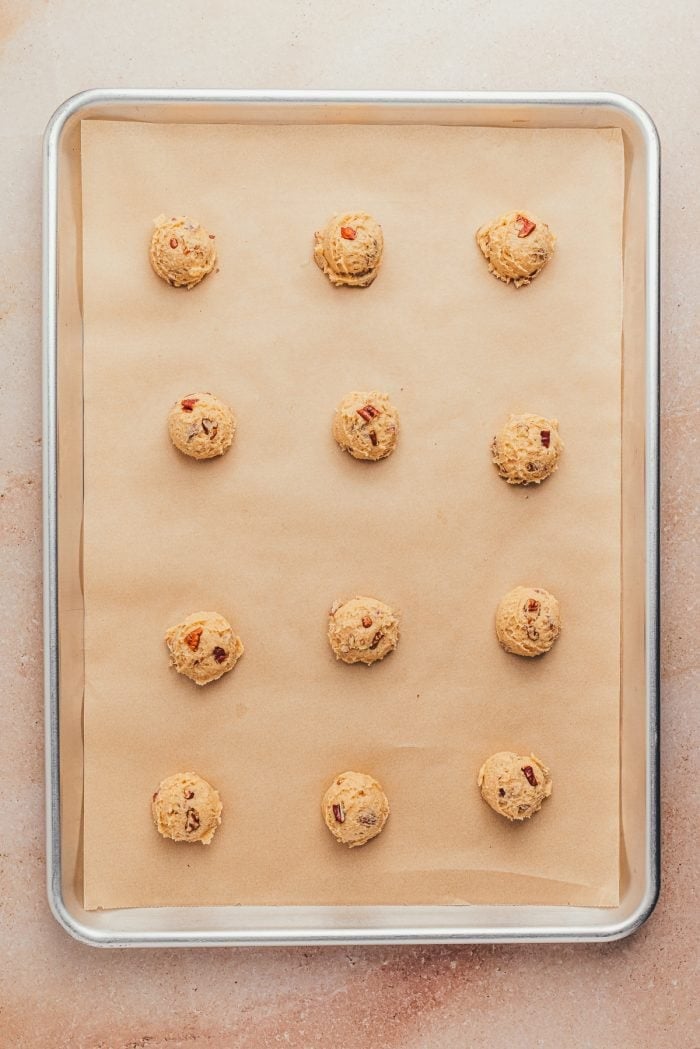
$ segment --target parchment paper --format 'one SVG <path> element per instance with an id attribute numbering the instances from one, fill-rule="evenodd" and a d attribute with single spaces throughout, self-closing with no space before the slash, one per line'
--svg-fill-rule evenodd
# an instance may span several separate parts
<path id="1" fill-rule="evenodd" d="M 613 905 L 618 901 L 618 786 L 622 141 L 617 130 L 514 130 L 413 126 L 183 126 L 91 121 L 83 124 L 85 431 L 85 904 L 87 908 L 207 904 L 515 903 Z M 513 207 L 530 208 L 558 234 L 557 257 L 531 287 L 515 290 L 490 277 L 473 240 L 477 225 Z M 312 261 L 312 234 L 333 212 L 368 209 L 385 228 L 386 260 L 376 283 L 368 290 L 333 289 Z M 490 438 L 510 411 L 533 411 L 559 418 L 565 450 L 560 471 L 537 491 L 510 488 L 490 463 Z M 198 608 L 218 610 L 232 621 L 247 649 L 235 671 L 202 690 L 168 668 L 165 628 Z M 403 610 L 398 651 L 374 668 L 337 664 L 324 637 L 330 603 L 359 593 L 374 594 Z M 151 824 L 150 796 L 163 776 L 194 769 L 220 789 L 224 820 L 210 848 L 161 840 Z M 379 840 L 352 852 L 337 846 L 320 820 L 320 797 L 334 775 L 347 769 L 367 771 L 383 782 L 393 813 Z M 475 780 L 481 762 L 501 748 L 535 754 L 551 767 L 555 791 L 537 818 L 510 826 L 481 801 Z M 193 215 L 217 235 L 221 269 L 191 292 L 166 286 L 150 270 L 147 249 L 154 215 Z M 335 447 L 329 428 L 335 403 L 354 387 L 386 389 L 402 414 L 398 452 L 381 464 L 358 463 Z M 544 585 L 562 601 L 563 635 L 548 656 L 531 661 L 506 655 L 494 639 L 494 609 L 503 593 L 517 584 Z M 170 446 L 164 420 L 174 399 L 198 389 L 211 390 L 233 405 L 239 428 L 232 451 L 218 461 L 190 462 Z"/>

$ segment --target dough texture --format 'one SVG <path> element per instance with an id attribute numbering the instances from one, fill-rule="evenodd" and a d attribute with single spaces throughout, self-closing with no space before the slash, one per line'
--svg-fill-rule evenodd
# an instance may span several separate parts
<path id="1" fill-rule="evenodd" d="M 208 459 L 221 455 L 231 446 L 236 428 L 235 419 L 231 410 L 225 403 L 210 393 L 192 393 L 178 400 L 171 408 L 168 417 L 168 432 L 175 447 L 184 454 L 196 459 Z"/>
<path id="2" fill-rule="evenodd" d="M 525 211 L 511 211 L 478 229 L 476 236 L 477 243 L 487 261 L 490 272 L 506 283 L 514 282 L 515 288 L 529 284 L 553 256 L 556 239 L 546 224 Z"/>
<path id="3" fill-rule="evenodd" d="M 202 611 L 191 614 L 182 622 L 170 628 L 165 635 L 165 640 L 170 652 L 170 665 L 200 686 L 216 680 L 232 669 L 245 650 L 240 638 L 235 635 L 229 622 L 218 613 Z"/>
<path id="4" fill-rule="evenodd" d="M 349 664 L 361 662 L 369 665 L 382 659 L 397 646 L 399 635 L 399 617 L 388 605 L 372 597 L 358 596 L 344 603 L 337 602 L 332 606 L 329 618 L 328 636 L 331 647 L 337 659 Z"/>
<path id="5" fill-rule="evenodd" d="M 539 588 L 517 587 L 504 596 L 499 604 L 496 615 L 496 631 L 499 642 L 507 652 L 526 657 L 535 657 L 547 652 L 553 645 L 560 633 L 560 609 L 558 600 L 548 591 Z"/>
<path id="6" fill-rule="evenodd" d="M 338 842 L 352 848 L 363 845 L 381 832 L 388 818 L 390 811 L 388 800 L 380 784 L 370 776 L 362 773 L 348 771 L 336 777 L 324 795 L 322 802 L 322 814 L 327 826 Z"/>
<path id="7" fill-rule="evenodd" d="M 478 784 L 483 798 L 492 809 L 509 820 L 521 821 L 529 818 L 539 810 L 544 800 L 552 794 L 552 782 L 549 770 L 532 754 L 528 757 L 506 751 L 497 753 L 488 758 L 481 768 L 478 775 Z"/>
<path id="8" fill-rule="evenodd" d="M 209 783 L 194 772 L 181 772 L 164 779 L 152 797 L 152 813 L 155 826 L 162 836 L 177 841 L 200 842 L 205 845 L 210 843 L 221 820 L 222 805 L 219 794 Z"/>
<path id="9" fill-rule="evenodd" d="M 314 260 L 333 284 L 360 287 L 367 287 L 374 281 L 380 268 L 383 252 L 383 235 L 381 227 L 372 216 L 362 211 L 334 215 L 323 230 L 315 233 Z"/>
<path id="10" fill-rule="evenodd" d="M 492 445 L 492 457 L 500 475 L 510 484 L 517 485 L 539 484 L 556 470 L 563 447 L 558 430 L 558 421 L 533 414 L 511 415 L 503 427 L 495 436 Z"/>
<path id="11" fill-rule="evenodd" d="M 353 391 L 343 398 L 336 410 L 333 422 L 333 436 L 340 447 L 350 453 L 354 458 L 375 461 L 386 457 L 394 451 L 398 439 L 399 427 L 399 414 L 391 403 L 387 394 L 376 391 L 363 392 Z"/>
<path id="12" fill-rule="evenodd" d="M 168 219 L 161 214 L 154 222 L 155 228 L 152 236 L 150 248 L 150 261 L 155 273 L 169 284 L 176 287 L 185 286 L 188 290 L 196 286 L 215 266 L 217 255 L 214 236 L 198 223 L 191 220 L 185 216 Z"/>

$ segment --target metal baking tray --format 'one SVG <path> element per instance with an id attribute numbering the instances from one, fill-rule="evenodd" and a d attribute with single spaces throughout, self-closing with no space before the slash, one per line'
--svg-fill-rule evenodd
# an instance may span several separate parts
<path id="1" fill-rule="evenodd" d="M 658 591 L 658 506 L 659 144 L 653 121 L 638 105 L 621 95 L 598 93 L 378 92 L 115 89 L 86 91 L 64 102 L 50 120 L 44 139 L 43 351 L 44 367 L 44 579 L 47 871 L 49 904 L 58 922 L 79 941 L 98 946 L 186 946 L 598 941 L 620 939 L 637 929 L 653 911 L 659 888 Z M 97 119 L 194 123 L 349 123 L 470 125 L 504 127 L 620 127 L 624 137 L 625 171 L 622 439 L 622 577 L 620 849 L 620 902 L 617 908 L 472 905 L 468 906 L 260 907 L 145 908 L 87 911 L 82 907 L 82 680 L 66 669 L 82 650 L 83 610 L 81 576 L 82 472 L 82 345 L 80 339 L 81 269 L 80 123 Z"/>

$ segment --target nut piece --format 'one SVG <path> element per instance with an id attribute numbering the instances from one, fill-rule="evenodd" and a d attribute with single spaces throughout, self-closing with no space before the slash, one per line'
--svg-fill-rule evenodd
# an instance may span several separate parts
<path id="1" fill-rule="evenodd" d="M 235 418 L 229 406 L 210 393 L 199 393 L 186 396 L 175 403 L 168 414 L 168 429 L 171 440 L 175 447 L 184 454 L 195 459 L 210 459 L 224 454 L 232 444 L 236 426 Z"/>
<path id="2" fill-rule="evenodd" d="M 509 415 L 504 427 L 495 435 L 492 444 L 492 459 L 501 477 L 513 485 L 539 484 L 557 470 L 563 446 L 558 429 L 558 421 L 533 414 Z"/>
<path id="3" fill-rule="evenodd" d="M 363 773 L 349 771 L 337 776 L 326 792 L 322 800 L 322 814 L 327 826 L 337 841 L 351 848 L 363 845 L 381 832 L 388 818 L 390 810 L 388 800 L 380 784 L 370 776 Z"/>
<path id="4" fill-rule="evenodd" d="M 168 219 L 163 214 L 153 221 L 155 228 L 152 235 L 149 255 L 152 267 L 155 273 L 171 286 L 193 288 L 205 278 L 214 268 L 217 258 L 216 248 L 212 242 L 213 238 L 200 224 L 191 220 L 185 216 Z"/>
<path id="5" fill-rule="evenodd" d="M 388 605 L 372 597 L 358 596 L 347 602 L 335 604 L 329 616 L 328 636 L 330 645 L 337 659 L 349 664 L 362 663 L 369 665 L 382 659 L 396 647 L 399 637 L 399 618 L 397 613 Z"/>
<path id="6" fill-rule="evenodd" d="M 546 265 L 553 256 L 556 238 L 545 223 L 522 211 L 511 211 L 478 229 L 476 235 L 477 244 L 488 264 L 489 271 L 500 280 L 506 283 L 513 283 L 516 288 L 530 284 Z"/>
<path id="7" fill-rule="evenodd" d="M 155 826 L 162 836 L 176 841 L 199 842 L 206 845 L 210 843 L 221 820 L 222 805 L 218 792 L 205 780 L 194 772 L 181 772 L 164 779 L 152 797 L 152 815 Z"/>
<path id="8" fill-rule="evenodd" d="M 399 428 L 399 417 L 398 412 L 391 403 L 387 394 L 377 391 L 353 391 L 345 396 L 336 409 L 332 430 L 334 439 L 343 450 L 347 451 L 356 459 L 375 461 L 385 458 L 394 451 L 398 440 Z"/>
<path id="9" fill-rule="evenodd" d="M 228 621 L 217 612 L 195 612 L 167 631 L 165 638 L 170 654 L 170 665 L 179 673 L 188 677 L 198 685 L 204 685 L 219 678 L 234 667 L 244 650 L 241 639 L 235 635 Z"/>
<path id="10" fill-rule="evenodd" d="M 508 653 L 528 657 L 535 657 L 547 652 L 553 645 L 560 633 L 560 609 L 558 600 L 548 591 L 539 588 L 517 587 L 501 598 L 496 615 L 496 631 L 499 642 Z"/>
<path id="11" fill-rule="evenodd" d="M 488 758 L 479 771 L 477 782 L 483 798 L 493 810 L 511 821 L 521 821 L 529 818 L 539 810 L 544 800 L 552 794 L 552 782 L 550 772 L 535 755 L 522 756 L 510 751 L 496 753 Z"/>

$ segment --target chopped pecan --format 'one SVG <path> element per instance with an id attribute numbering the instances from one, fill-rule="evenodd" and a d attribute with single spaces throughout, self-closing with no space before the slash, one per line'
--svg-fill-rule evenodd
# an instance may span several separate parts
<path id="1" fill-rule="evenodd" d="M 345 812 L 342 803 L 332 804 L 332 809 L 334 817 L 337 822 L 342 824 L 345 820 Z"/>
<path id="2" fill-rule="evenodd" d="M 342 238 L 348 240 L 353 240 L 356 238 L 357 232 L 354 228 L 346 226 L 342 226 L 340 230 Z"/>
<path id="3" fill-rule="evenodd" d="M 371 442 L 374 447 L 377 447 L 378 441 L 376 431 L 370 430 L 368 435 Z"/>
<path id="4" fill-rule="evenodd" d="M 380 410 L 371 404 L 367 404 L 356 410 L 358 415 L 366 422 L 370 422 L 374 418 L 381 414 Z"/>
<path id="5" fill-rule="evenodd" d="M 362 619 L 362 623 L 363 627 L 368 628 L 372 626 L 372 621 L 371 617 L 366 615 Z"/>
<path id="6" fill-rule="evenodd" d="M 184 639 L 185 644 L 193 651 L 197 651 L 199 646 L 203 628 L 198 627 L 187 634 Z"/>
<path id="7" fill-rule="evenodd" d="M 218 431 L 218 424 L 210 419 L 202 419 L 201 426 L 206 435 L 213 439 L 216 435 Z"/>
<path id="8" fill-rule="evenodd" d="M 186 833 L 192 833 L 199 829 L 200 825 L 200 818 L 196 809 L 192 808 L 188 808 L 186 811 L 186 822 L 185 827 Z"/>
<path id="9" fill-rule="evenodd" d="M 370 651 L 376 649 L 385 635 L 382 631 L 377 631 L 375 634 L 369 647 Z"/>
<path id="10" fill-rule="evenodd" d="M 183 411 L 187 412 L 191 412 L 198 400 L 198 398 L 186 398 L 181 401 L 181 406 Z"/>
<path id="11" fill-rule="evenodd" d="M 525 238 L 536 228 L 536 224 L 532 222 L 523 215 L 519 214 L 517 215 L 516 222 L 520 223 L 520 230 L 518 233 L 518 238 Z"/>
<path id="12" fill-rule="evenodd" d="M 527 765 L 521 769 L 521 770 L 532 787 L 538 786 L 538 782 L 533 769 L 531 765 Z"/>
<path id="13" fill-rule="evenodd" d="M 501 787 L 498 792 L 500 797 L 505 797 L 506 791 L 505 793 L 505 789 Z"/>
<path id="14" fill-rule="evenodd" d="M 171 238 L 169 242 L 170 246 L 172 249 L 176 249 L 178 246 L 178 241 L 175 237 Z"/>
<path id="15" fill-rule="evenodd" d="M 218 664 L 222 664 L 227 658 L 227 654 L 223 648 L 216 646 L 213 650 L 213 655 L 215 660 Z"/>
<path id="16" fill-rule="evenodd" d="M 541 607 L 540 602 L 535 599 L 530 598 L 527 602 L 525 612 L 537 615 L 539 612 Z"/>
<path id="17" fill-rule="evenodd" d="M 549 448 L 550 444 L 550 440 L 551 432 L 548 430 L 541 430 L 540 432 L 541 442 L 544 448 Z"/>
<path id="18" fill-rule="evenodd" d="M 190 800 L 195 797 L 194 796 L 194 792 L 192 790 L 186 789 L 184 792 L 184 796 L 186 800 Z"/>

